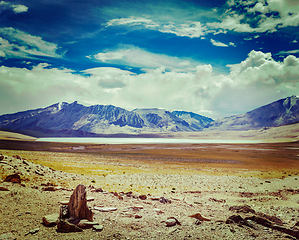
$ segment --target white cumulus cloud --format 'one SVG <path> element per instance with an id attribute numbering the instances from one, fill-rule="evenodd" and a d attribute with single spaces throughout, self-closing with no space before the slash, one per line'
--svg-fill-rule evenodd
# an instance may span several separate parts
<path id="1" fill-rule="evenodd" d="M 57 53 L 58 48 L 56 44 L 45 41 L 40 37 L 31 35 L 25 32 L 10 27 L 8 28 L 0 28 L 0 51 L 2 51 L 6 57 L 29 57 L 33 55 L 40 56 L 54 57 L 58 58 L 62 56 Z"/>
<path id="2" fill-rule="evenodd" d="M 140 26 L 149 29 L 159 31 L 165 33 L 169 33 L 174 34 L 178 36 L 184 37 L 197 38 L 206 34 L 204 33 L 207 29 L 203 24 L 197 21 L 185 21 L 187 22 L 177 24 L 173 22 L 155 22 L 150 19 L 145 18 L 141 17 L 134 17 L 132 16 L 127 18 L 123 18 L 113 19 L 107 22 L 106 25 L 107 27 L 114 26 L 126 25 L 129 26 Z"/>
<path id="3" fill-rule="evenodd" d="M 98 60 L 102 62 L 117 64 L 133 67 L 144 68 L 144 70 L 150 68 L 158 68 L 164 66 L 167 70 L 184 71 L 188 70 L 189 71 L 195 71 L 196 66 L 200 63 L 187 59 L 179 59 L 179 58 L 166 55 L 149 52 L 147 50 L 131 45 L 120 45 L 115 49 L 108 49 L 103 52 L 98 53 L 92 56 L 88 56 L 89 58 Z"/>
<path id="4" fill-rule="evenodd" d="M 226 2 L 230 8 L 221 16 L 220 21 L 216 22 L 210 22 L 206 25 L 211 28 L 225 30 L 229 30 L 237 32 L 250 32 L 254 33 L 267 32 L 274 32 L 278 30 L 276 29 L 292 26 L 299 26 L 299 2 L 295 0 L 268 0 L 267 2 L 263 0 L 254 0 L 250 1 L 236 0 L 232 1 L 230 0 Z"/>
<path id="5" fill-rule="evenodd" d="M 289 55 L 282 61 L 275 61 L 271 54 L 258 51 L 251 51 L 246 59 L 239 63 L 230 65 L 230 72 L 226 74 L 217 74 L 210 64 L 198 64 L 193 71 L 178 72 L 173 70 L 166 72 L 164 66 L 153 68 L 139 74 L 117 68 L 107 67 L 102 67 L 87 69 L 81 75 L 69 69 L 57 69 L 45 64 L 40 64 L 30 70 L 22 68 L 0 67 L 0 114 L 47 106 L 56 102 L 63 101 L 71 102 L 76 101 L 87 104 L 110 104 L 128 109 L 157 107 L 172 110 L 184 110 L 191 111 L 211 117 L 216 118 L 245 112 L 284 97 L 298 94 L 299 86 L 299 58 Z M 183 65 L 188 65 L 188 61 L 178 60 Z"/>
<path id="6" fill-rule="evenodd" d="M 222 47 L 228 47 L 228 45 L 218 41 L 216 41 L 213 39 L 211 39 L 211 43 L 215 46 Z"/>
<path id="7" fill-rule="evenodd" d="M 28 9 L 29 8 L 24 5 L 16 4 L 12 4 L 8 2 L 4 1 L 1 1 L 0 4 L 0 12 L 2 12 L 2 11 L 7 9 L 11 9 L 16 13 L 27 12 Z"/>

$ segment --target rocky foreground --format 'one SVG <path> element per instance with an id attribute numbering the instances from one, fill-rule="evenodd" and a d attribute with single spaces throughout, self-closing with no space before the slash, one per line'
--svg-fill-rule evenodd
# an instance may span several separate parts
<path id="1" fill-rule="evenodd" d="M 157 178 L 166 184 L 170 181 L 173 186 L 175 182 L 188 181 L 196 186 L 198 190 L 191 189 L 186 191 L 180 191 L 178 185 L 172 188 L 172 192 L 166 192 L 158 196 L 149 194 L 140 194 L 132 192 L 108 192 L 100 186 L 91 186 L 78 185 L 82 194 L 76 198 L 75 183 L 86 183 L 86 177 L 54 170 L 50 168 L 32 163 L 18 155 L 12 156 L 0 155 L 0 239 L 299 239 L 299 182 L 296 175 L 280 179 L 270 179 L 250 177 L 222 176 L 204 175 L 200 176 L 158 175 L 142 176 L 147 182 L 152 178 Z M 70 214 L 74 209 L 69 205 L 82 206 L 89 214 L 83 216 Z M 106 181 L 122 181 L 124 177 L 113 176 Z M 138 176 L 131 175 L 127 178 L 138 180 Z M 70 223 L 76 227 L 63 226 Z"/>

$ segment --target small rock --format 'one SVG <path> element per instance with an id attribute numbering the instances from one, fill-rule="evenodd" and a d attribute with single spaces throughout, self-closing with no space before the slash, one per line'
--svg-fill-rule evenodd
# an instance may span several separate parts
<path id="1" fill-rule="evenodd" d="M 28 165 L 30 164 L 26 161 L 24 160 L 23 160 L 23 164 Z"/>
<path id="2" fill-rule="evenodd" d="M 69 200 L 63 200 L 59 202 L 61 203 L 59 204 L 64 205 L 68 205 L 69 204 Z"/>
<path id="3" fill-rule="evenodd" d="M 21 183 L 21 179 L 19 174 L 14 174 L 7 176 L 4 181 L 5 182 L 20 183 Z"/>
<path id="4" fill-rule="evenodd" d="M 138 197 L 142 200 L 146 200 L 147 198 L 147 196 L 145 195 L 141 195 Z"/>
<path id="5" fill-rule="evenodd" d="M 151 197 L 151 200 L 155 201 L 159 201 L 160 198 L 158 197 Z"/>
<path id="6" fill-rule="evenodd" d="M 41 190 L 44 191 L 54 191 L 58 190 L 58 189 L 52 186 L 48 187 L 45 187 Z"/>
<path id="7" fill-rule="evenodd" d="M 48 182 L 46 183 L 42 183 L 41 186 L 58 186 L 52 183 Z"/>
<path id="8" fill-rule="evenodd" d="M 89 201 L 94 201 L 96 199 L 93 197 L 87 197 L 86 200 Z"/>
<path id="9" fill-rule="evenodd" d="M 30 235 L 28 234 L 33 234 L 37 233 L 40 229 L 38 228 L 34 228 L 36 229 L 33 229 L 26 233 L 25 236 Z"/>
<path id="10" fill-rule="evenodd" d="M 132 197 L 133 196 L 132 193 L 134 192 L 130 191 L 124 194 L 128 197 Z"/>
<path id="11" fill-rule="evenodd" d="M 96 188 L 98 189 L 91 190 L 91 192 L 103 192 L 102 188 Z"/>
<path id="12" fill-rule="evenodd" d="M 176 224 L 176 220 L 172 218 L 168 219 L 165 221 L 167 227 L 175 226 Z"/>
<path id="13" fill-rule="evenodd" d="M 112 207 L 102 207 L 104 208 L 98 207 L 94 207 L 94 210 L 97 210 L 101 212 L 110 212 L 118 210 L 116 209 L 118 208 Z"/>
<path id="14" fill-rule="evenodd" d="M 197 219 L 194 224 L 196 225 L 200 225 L 202 222 L 201 221 Z"/>
<path id="15" fill-rule="evenodd" d="M 98 232 L 103 230 L 104 226 L 103 228 L 103 225 L 94 225 L 93 228 L 93 230 Z"/>
<path id="16" fill-rule="evenodd" d="M 245 220 L 239 215 L 232 215 L 234 216 L 230 216 L 226 221 L 226 224 L 237 223 L 243 222 Z"/>
<path id="17" fill-rule="evenodd" d="M 167 203 L 171 203 L 171 200 L 167 199 L 163 197 L 160 197 L 159 201 L 161 201 L 159 202 L 164 204 Z"/>
<path id="18" fill-rule="evenodd" d="M 193 215 L 188 216 L 190 217 L 198 219 L 196 220 L 205 221 L 212 221 L 209 219 L 205 218 L 200 215 L 202 214 L 197 213 Z"/>
<path id="19" fill-rule="evenodd" d="M 220 200 L 213 198 L 209 198 L 209 201 L 221 203 L 225 203 L 226 201 L 227 200 L 221 199 Z"/>
<path id="20" fill-rule="evenodd" d="M 137 210 L 143 209 L 143 206 L 135 206 L 133 207 L 132 207 L 134 211 L 139 211 Z"/>
<path id="21" fill-rule="evenodd" d="M 243 213 L 251 213 L 255 214 L 255 210 L 253 210 L 250 206 L 246 205 L 242 206 L 232 206 L 228 209 L 231 211 L 236 211 L 238 213 L 242 212 Z"/>
<path id="22" fill-rule="evenodd" d="M 154 211 L 158 214 L 160 214 L 165 213 L 159 209 L 155 208 L 155 209 L 152 210 Z"/>
<path id="23" fill-rule="evenodd" d="M 43 176 L 45 175 L 41 172 L 37 170 L 34 172 L 38 175 Z"/>
<path id="24" fill-rule="evenodd" d="M 42 220 L 44 225 L 47 226 L 54 226 L 58 223 L 59 219 L 59 214 L 50 214 L 52 215 L 48 215 L 44 216 Z"/>
<path id="25" fill-rule="evenodd" d="M 34 234 L 38 232 L 40 229 L 38 228 L 36 228 L 29 231 L 30 234 Z"/>
<path id="26" fill-rule="evenodd" d="M 10 190 L 4 187 L 0 187 L 0 191 L 8 191 Z"/>
<path id="27" fill-rule="evenodd" d="M 57 231 L 60 232 L 79 232 L 83 231 L 83 229 L 79 227 L 74 224 L 68 222 L 64 220 L 60 220 L 57 225 Z"/>
<path id="28" fill-rule="evenodd" d="M 78 224 L 78 227 L 85 229 L 87 228 L 91 228 L 96 225 L 99 225 L 99 223 L 97 222 L 90 221 L 86 219 L 81 220 Z"/>
<path id="29" fill-rule="evenodd" d="M 180 225 L 182 224 L 178 221 L 180 220 L 178 220 L 174 217 L 170 217 L 164 222 L 166 223 L 166 227 L 170 227 L 175 225 Z M 175 220 L 175 224 L 173 225 L 172 224 Z"/>
<path id="30" fill-rule="evenodd" d="M 142 218 L 142 216 L 137 214 L 134 216 L 136 219 Z"/>

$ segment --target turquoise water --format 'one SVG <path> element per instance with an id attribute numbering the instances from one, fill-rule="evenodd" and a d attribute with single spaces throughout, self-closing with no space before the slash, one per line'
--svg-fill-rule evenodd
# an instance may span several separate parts
<path id="1" fill-rule="evenodd" d="M 82 143 L 105 144 L 161 144 L 165 143 L 176 144 L 186 144 L 215 143 L 233 143 L 235 144 L 240 143 L 238 144 L 245 143 L 258 143 L 261 141 L 255 140 L 249 140 L 243 139 L 245 140 L 221 139 L 186 139 L 164 138 L 82 138 L 75 138 L 71 137 L 69 138 L 40 138 L 36 141 L 53 142 L 57 142 L 78 143 Z"/>

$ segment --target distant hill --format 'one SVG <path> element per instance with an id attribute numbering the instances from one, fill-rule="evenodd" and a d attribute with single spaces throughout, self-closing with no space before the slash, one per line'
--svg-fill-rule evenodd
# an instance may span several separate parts
<path id="1" fill-rule="evenodd" d="M 205 126 L 205 130 L 215 130 L 213 129 L 222 130 L 245 130 L 258 129 L 268 127 L 275 127 L 290 124 L 299 123 L 299 98 L 295 96 L 291 96 L 271 103 L 267 105 L 258 108 L 243 114 L 236 115 L 229 117 L 222 118 L 210 123 Z"/>
<path id="2" fill-rule="evenodd" d="M 168 111 L 160 109 L 138 109 L 131 111 L 110 105 L 95 105 L 87 107 L 76 102 L 70 104 L 64 102 L 54 104 L 48 107 L 25 111 L 12 114 L 8 114 L 0 116 L 0 129 L 4 130 L 15 131 L 37 137 L 50 136 L 65 136 L 94 137 L 100 134 L 106 134 L 127 133 L 134 134 L 158 132 L 193 131 L 203 128 L 206 122 L 201 123 L 191 117 L 187 121 Z M 193 114 L 197 118 L 201 115 Z M 197 124 L 191 123 L 192 122 L 197 122 Z"/>

